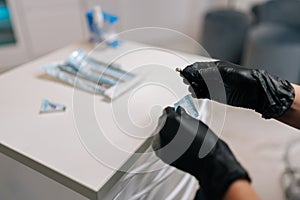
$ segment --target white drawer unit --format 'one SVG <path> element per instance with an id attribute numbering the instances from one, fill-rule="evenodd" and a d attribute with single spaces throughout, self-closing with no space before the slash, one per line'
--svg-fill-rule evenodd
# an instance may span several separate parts
<path id="1" fill-rule="evenodd" d="M 0 166 L 1 164 L 0 173 L 0 199 L 3 200 L 61 200 L 87 200 L 89 199 L 65 186 L 42 174 L 1 153 L 0 154 Z"/>

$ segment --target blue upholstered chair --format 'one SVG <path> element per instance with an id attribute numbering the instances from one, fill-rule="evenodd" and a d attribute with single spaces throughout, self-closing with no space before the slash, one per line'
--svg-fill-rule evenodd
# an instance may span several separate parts
<path id="1" fill-rule="evenodd" d="M 279 76 L 295 83 L 300 83 L 300 4 L 300 0 L 273 0 L 260 5 L 258 5 L 253 8 L 253 12 L 256 18 L 256 24 L 249 30 L 245 47 L 243 63 L 246 66 L 264 69 L 275 75 Z"/>
<path id="2" fill-rule="evenodd" d="M 258 68 L 265 69 L 271 73 L 286 79 L 292 82 L 300 84 L 300 0 L 271 0 L 253 7 L 252 11 L 254 18 L 251 24 L 247 13 L 243 13 L 235 10 L 228 9 L 216 10 L 208 12 L 205 18 L 201 41 L 204 47 L 212 57 L 219 59 L 226 60 L 254 68 Z"/>
<path id="3" fill-rule="evenodd" d="M 201 43 L 211 57 L 219 59 L 226 60 L 230 61 L 234 63 L 240 63 L 242 55 L 245 38 L 250 23 L 250 19 L 248 15 L 239 11 L 231 9 L 221 9 L 217 10 L 214 10 L 207 13 L 204 20 L 203 31 L 201 41 Z"/>

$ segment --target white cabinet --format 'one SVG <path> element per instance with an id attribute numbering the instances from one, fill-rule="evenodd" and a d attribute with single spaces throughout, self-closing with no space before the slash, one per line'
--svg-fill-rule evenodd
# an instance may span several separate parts
<path id="1" fill-rule="evenodd" d="M 190 200 L 194 197 L 197 186 L 197 181 L 191 176 L 175 169 L 167 166 L 161 169 L 151 172 L 151 166 L 159 159 L 154 156 L 150 156 L 146 159 L 138 160 L 131 169 L 133 170 L 138 168 L 143 165 L 145 173 L 130 173 L 124 174 L 122 178 L 117 182 L 105 196 L 105 197 L 101 195 L 94 199 L 101 200 L 125 200 L 129 199 L 134 200 L 138 200 L 142 199 L 147 200 L 157 199 L 178 200 Z M 55 181 L 1 153 L 0 154 L 0 161 L 1 165 L 0 172 L 0 199 L 7 200 L 50 200 L 54 199 L 59 200 L 88 200 L 88 198 Z"/>
<path id="2" fill-rule="evenodd" d="M 26 166 L 11 158 L 1 153 L 0 154 L 0 166 L 1 164 L 0 173 L 0 199 L 3 200 L 53 200 L 87 200 L 89 199 L 55 181 Z"/>

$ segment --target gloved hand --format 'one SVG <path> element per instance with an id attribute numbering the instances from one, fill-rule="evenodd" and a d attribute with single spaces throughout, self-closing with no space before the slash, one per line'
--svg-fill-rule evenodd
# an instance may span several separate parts
<path id="1" fill-rule="evenodd" d="M 229 186 L 235 181 L 239 179 L 244 179 L 250 181 L 248 174 L 235 158 L 227 144 L 216 136 L 204 123 L 189 116 L 183 108 L 178 107 L 176 113 L 172 107 L 167 107 L 164 112 L 159 121 L 159 133 L 154 136 L 152 146 L 157 156 L 162 159 L 162 161 L 183 171 L 187 172 L 196 177 L 200 184 L 207 198 L 217 200 L 222 199 Z M 201 158 L 199 156 L 199 151 L 202 145 L 203 144 L 204 148 L 210 148 L 211 150 L 207 155 Z"/>
<path id="2" fill-rule="evenodd" d="M 225 61 L 219 61 L 215 62 L 198 62 L 186 67 L 181 73 L 181 74 L 188 82 L 191 86 L 190 90 L 195 97 L 200 98 L 206 98 L 230 105 L 252 109 L 261 114 L 265 119 L 273 118 L 277 118 L 283 115 L 291 106 L 295 97 L 295 93 L 293 88 L 289 82 L 272 75 L 263 70 L 255 69 L 247 69 Z M 217 94 L 214 98 L 209 93 L 215 90 L 216 95 L 223 87 L 223 92 L 225 86 L 226 102 L 221 102 Z M 219 86 L 224 83 L 224 87 Z M 209 86 L 210 92 L 207 86 Z"/>

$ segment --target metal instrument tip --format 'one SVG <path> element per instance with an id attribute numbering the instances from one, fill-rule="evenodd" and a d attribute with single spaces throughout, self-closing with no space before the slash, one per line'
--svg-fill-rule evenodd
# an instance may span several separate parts
<path id="1" fill-rule="evenodd" d="M 178 67 L 176 69 L 177 72 L 182 72 L 182 69 Z"/>

